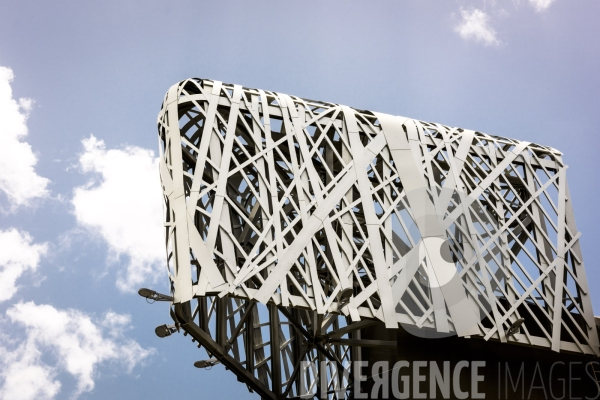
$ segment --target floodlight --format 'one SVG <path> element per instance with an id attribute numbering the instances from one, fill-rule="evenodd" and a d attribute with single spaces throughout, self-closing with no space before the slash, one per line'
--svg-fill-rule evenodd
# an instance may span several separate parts
<path id="1" fill-rule="evenodd" d="M 155 332 L 158 337 L 163 338 L 169 336 L 178 330 L 177 329 L 174 325 L 168 325 L 164 324 L 159 326 L 155 328 Z"/>
<path id="2" fill-rule="evenodd" d="M 520 327 L 525 321 L 525 319 L 523 318 L 519 318 L 513 323 L 511 325 L 507 333 L 507 337 L 508 335 L 509 337 L 519 332 Z"/>
<path id="3" fill-rule="evenodd" d="M 173 301 L 173 297 L 159 293 L 151 289 L 145 288 L 141 288 L 138 290 L 138 294 L 143 297 L 154 301 Z"/>
<path id="4" fill-rule="evenodd" d="M 219 361 L 215 358 L 210 358 L 212 359 L 196 361 L 193 365 L 197 368 L 206 368 L 211 367 L 219 363 Z"/>

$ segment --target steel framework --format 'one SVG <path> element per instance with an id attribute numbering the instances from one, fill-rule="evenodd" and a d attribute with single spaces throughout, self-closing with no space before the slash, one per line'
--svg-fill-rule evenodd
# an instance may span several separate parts
<path id="1" fill-rule="evenodd" d="M 160 173 L 164 194 L 167 256 L 172 295 L 172 316 L 183 331 L 264 398 L 294 398 L 318 386 L 332 398 L 344 398 L 352 393 L 350 361 L 360 360 L 362 346 L 396 346 L 396 342 L 361 339 L 361 329 L 380 320 L 388 328 L 411 327 L 420 332 L 475 337 L 598 356 L 599 344 L 584 267 L 561 152 L 546 146 L 314 100 L 197 78 L 180 82 L 169 89 L 158 117 L 160 148 Z M 313 363 L 307 369 L 301 361 L 327 361 Z"/>

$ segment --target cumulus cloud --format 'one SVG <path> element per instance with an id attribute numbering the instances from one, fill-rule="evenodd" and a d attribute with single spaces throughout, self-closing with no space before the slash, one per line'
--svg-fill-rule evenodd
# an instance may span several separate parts
<path id="1" fill-rule="evenodd" d="M 550 6 L 555 0 L 529 0 L 529 2 L 534 8 L 537 12 L 542 12 L 549 8 Z"/>
<path id="2" fill-rule="evenodd" d="M 75 398 L 81 394 L 93 390 L 99 366 L 107 364 L 120 367 L 130 373 L 134 367 L 153 353 L 154 349 L 144 349 L 135 341 L 124 336 L 123 332 L 125 327 L 130 321 L 129 316 L 110 312 L 105 314 L 104 318 L 95 321 L 88 315 L 74 309 L 60 310 L 50 305 L 37 305 L 32 302 L 14 304 L 6 313 L 10 321 L 19 328 L 24 329 L 24 334 L 19 336 L 21 340 L 3 340 L 0 349 L 0 358 L 2 385 L 0 389 L 0 400 L 54 399 L 61 389 L 61 383 L 57 379 L 57 374 L 66 372 L 76 379 L 76 387 L 72 396 Z"/>
<path id="3" fill-rule="evenodd" d="M 54 379 L 58 372 L 53 368 L 43 364 L 40 361 L 42 354 L 34 344 L 27 341 L 13 351 L 0 346 L 0 353 L 3 369 L 0 376 L 4 380 L 0 389 L 0 399 L 5 400 L 20 400 L 39 399 L 43 400 L 54 399 L 59 392 L 61 387 L 61 383 Z"/>
<path id="4" fill-rule="evenodd" d="M 29 204 L 32 199 L 49 196 L 47 187 L 49 180 L 38 175 L 34 169 L 37 159 L 30 145 L 22 140 L 28 133 L 26 122 L 32 105 L 32 99 L 22 98 L 17 100 L 13 99 L 11 84 L 14 77 L 13 70 L 0 66 L 0 190 L 5 193 L 13 209 L 18 206 Z"/>
<path id="5" fill-rule="evenodd" d="M 0 230 L 0 302 L 11 299 L 17 291 L 18 287 L 16 283 L 17 279 L 27 271 L 35 271 L 38 267 L 42 256 L 47 253 L 48 247 L 46 243 L 38 244 L 33 243 L 33 238 L 26 232 L 22 232 L 14 228 L 6 230 Z"/>
<path id="6" fill-rule="evenodd" d="M 486 13 L 478 9 L 473 8 L 471 9 L 461 9 L 461 16 L 462 19 L 459 25 L 455 27 L 455 31 L 464 39 L 482 43 L 487 46 L 501 44 L 494 29 L 490 25 L 490 18 Z"/>
<path id="7" fill-rule="evenodd" d="M 158 159 L 151 150 L 131 146 L 120 149 L 106 149 L 104 142 L 91 135 L 88 139 L 83 140 L 84 151 L 79 160 L 80 166 L 84 173 L 92 174 L 92 178 L 86 185 L 75 189 L 72 201 L 77 221 L 92 232 L 97 232 L 107 243 L 114 262 L 123 256 L 127 258 L 126 268 L 118 277 L 117 285 L 121 290 L 130 291 L 146 281 L 153 281 L 163 271 L 160 267 L 165 261 L 165 253 L 163 241 L 161 190 L 158 169 Z"/>

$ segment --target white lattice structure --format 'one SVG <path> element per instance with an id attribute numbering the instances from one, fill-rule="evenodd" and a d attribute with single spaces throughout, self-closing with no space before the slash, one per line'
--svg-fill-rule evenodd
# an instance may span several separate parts
<path id="1" fill-rule="evenodd" d="M 598 355 L 598 340 L 585 271 L 561 153 L 553 148 L 507 138 L 281 94 L 203 79 L 189 79 L 170 87 L 158 118 L 161 153 L 160 172 L 164 191 L 169 268 L 175 305 L 204 298 L 272 304 L 280 310 L 307 312 L 322 323 L 325 335 L 327 318 L 343 318 L 350 325 L 375 319 L 383 321 L 388 329 L 403 325 L 431 331 L 520 343 L 564 351 Z M 189 311 L 196 317 L 201 305 Z"/>

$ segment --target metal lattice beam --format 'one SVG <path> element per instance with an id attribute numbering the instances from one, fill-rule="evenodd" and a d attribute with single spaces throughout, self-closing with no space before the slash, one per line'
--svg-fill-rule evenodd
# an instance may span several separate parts
<path id="1" fill-rule="evenodd" d="M 166 244 L 175 307 L 189 306 L 193 313 L 179 321 L 195 327 L 186 330 L 207 347 L 218 357 L 230 357 L 244 368 L 235 374 L 256 390 L 262 390 L 257 381 L 278 397 L 298 393 L 299 360 L 337 357 L 343 367 L 352 359 L 350 348 L 359 343 L 359 331 L 344 327 L 380 319 L 390 329 L 403 325 L 437 332 L 519 343 L 560 351 L 599 355 L 598 339 L 570 196 L 561 152 L 549 147 L 457 128 L 203 79 L 189 79 L 170 87 L 158 118 L 161 154 L 160 171 L 166 207 Z M 271 327 L 261 331 L 261 320 L 266 318 Z M 271 303 L 262 315 L 257 309 Z"/>

